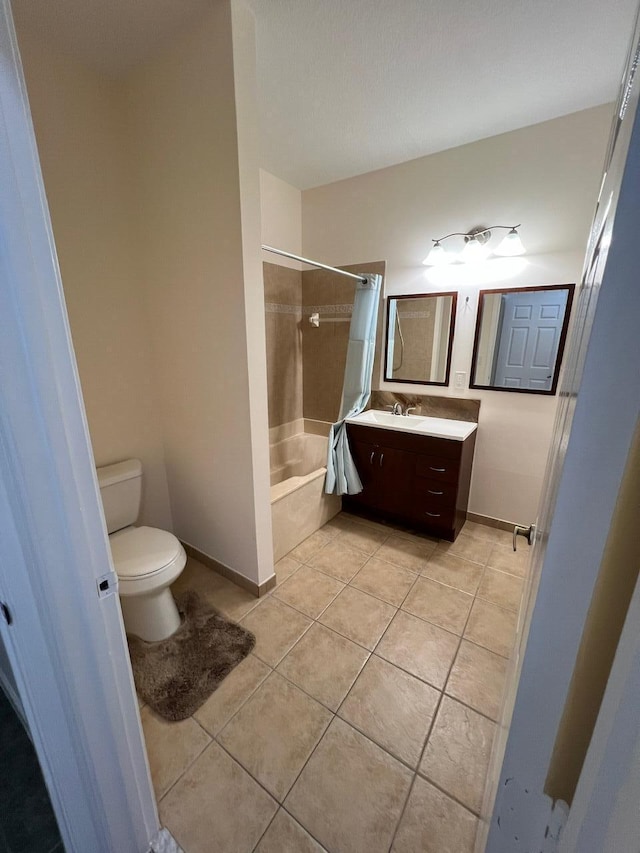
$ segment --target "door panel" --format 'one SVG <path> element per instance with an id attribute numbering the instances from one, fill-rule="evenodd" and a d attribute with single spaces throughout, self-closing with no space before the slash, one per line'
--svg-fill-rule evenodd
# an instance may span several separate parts
<path id="1" fill-rule="evenodd" d="M 640 181 L 640 118 L 638 114 L 638 87 L 634 74 L 640 52 L 640 29 L 637 25 L 617 112 L 607 166 L 589 242 L 560 391 L 560 397 L 539 512 L 539 524 L 521 617 L 522 631 L 507 688 L 499 732 L 493 747 L 492 771 L 485 801 L 485 815 L 495 800 L 487 837 L 479 833 L 476 853 L 517 853 L 534 850 L 555 851 L 564 820 L 562 804 L 554 790 L 547 790 L 547 776 L 601 562 L 639 412 L 640 390 L 640 335 L 640 301 L 637 284 L 636 248 L 640 222 L 637 188 Z M 571 853 L 586 853 L 587 847 L 571 848 Z"/>
<path id="2" fill-rule="evenodd" d="M 558 290 L 551 292 L 519 292 L 504 294 L 502 298 L 501 320 L 502 330 L 494 365 L 493 384 L 504 387 L 538 390 L 550 390 L 567 301 L 567 291 Z"/>

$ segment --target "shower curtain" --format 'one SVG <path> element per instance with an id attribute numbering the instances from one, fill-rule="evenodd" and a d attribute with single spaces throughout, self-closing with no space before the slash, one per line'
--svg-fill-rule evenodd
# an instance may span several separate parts
<path id="1" fill-rule="evenodd" d="M 357 284 L 350 329 L 341 407 L 338 421 L 330 429 L 325 488 L 326 494 L 355 494 L 362 491 L 362 484 L 349 449 L 345 420 L 363 411 L 370 397 L 376 338 L 376 331 L 382 276 L 362 274 L 366 280 Z"/>

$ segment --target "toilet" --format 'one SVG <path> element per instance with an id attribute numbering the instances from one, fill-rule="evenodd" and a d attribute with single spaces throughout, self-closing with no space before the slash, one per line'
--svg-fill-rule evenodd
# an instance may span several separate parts
<path id="1" fill-rule="evenodd" d="M 180 575 L 186 563 L 186 554 L 182 545 L 174 535 L 166 531 L 146 526 L 133 526 L 139 515 L 142 490 L 142 466 L 140 460 L 133 459 L 98 468 L 97 472 L 114 567 L 119 579 L 119 594 L 126 631 L 150 643 L 165 639 L 175 632 L 180 624 L 180 616 L 169 587 Z"/>

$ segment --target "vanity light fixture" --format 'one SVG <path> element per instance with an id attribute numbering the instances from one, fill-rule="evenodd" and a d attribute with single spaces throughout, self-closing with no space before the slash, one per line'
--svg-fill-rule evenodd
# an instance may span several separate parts
<path id="1" fill-rule="evenodd" d="M 517 229 L 522 226 L 519 224 L 514 226 L 496 225 L 485 228 L 481 227 L 475 228 L 468 232 L 454 232 L 432 241 L 434 245 L 422 264 L 428 266 L 439 266 L 456 261 L 467 263 L 483 260 L 492 252 L 496 255 L 511 257 L 524 254 L 525 250 Z M 463 237 L 464 245 L 461 251 L 457 253 L 447 250 L 441 243 L 453 237 Z M 507 229 L 508 233 L 494 250 L 488 246 L 492 233 L 497 229 Z"/>

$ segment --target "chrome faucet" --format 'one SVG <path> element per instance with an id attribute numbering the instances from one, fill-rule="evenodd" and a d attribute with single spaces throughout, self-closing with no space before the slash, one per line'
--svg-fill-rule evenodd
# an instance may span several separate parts
<path id="1" fill-rule="evenodd" d="M 403 416 L 408 416 L 410 412 L 416 409 L 418 407 L 414 406 L 407 406 L 407 407 L 403 414 L 405 415 Z"/>
<path id="2" fill-rule="evenodd" d="M 395 415 L 403 415 L 402 405 L 398 402 L 396 402 L 392 405 L 387 405 L 386 408 L 388 408 L 392 410 L 392 414 Z"/>

